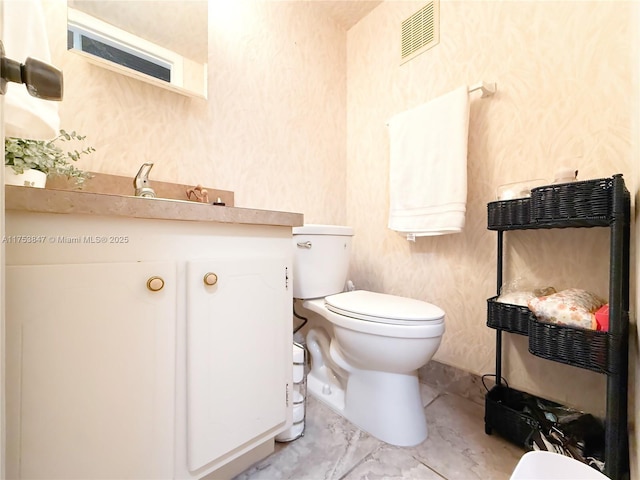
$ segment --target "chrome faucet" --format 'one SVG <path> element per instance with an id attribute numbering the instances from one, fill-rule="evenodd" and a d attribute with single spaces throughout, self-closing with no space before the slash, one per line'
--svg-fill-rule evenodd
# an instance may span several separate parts
<path id="1" fill-rule="evenodd" d="M 140 168 L 134 180 L 135 196 L 146 197 L 152 198 L 156 196 L 155 192 L 150 186 L 148 178 L 149 172 L 154 164 L 152 163 L 144 163 Z"/>

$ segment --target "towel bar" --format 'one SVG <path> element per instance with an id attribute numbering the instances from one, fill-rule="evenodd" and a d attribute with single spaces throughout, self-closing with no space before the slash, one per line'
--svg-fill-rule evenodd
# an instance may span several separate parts
<path id="1" fill-rule="evenodd" d="M 473 85 L 469 89 L 469 93 L 479 90 L 483 93 L 481 95 L 481 99 L 486 97 L 491 96 L 497 91 L 497 83 L 488 83 L 483 81 Z"/>

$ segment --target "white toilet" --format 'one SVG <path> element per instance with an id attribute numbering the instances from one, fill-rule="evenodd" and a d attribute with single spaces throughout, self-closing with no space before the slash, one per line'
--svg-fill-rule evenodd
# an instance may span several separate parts
<path id="1" fill-rule="evenodd" d="M 366 432 L 390 444 L 401 446 L 415 446 L 427 438 L 427 426 L 420 394 L 417 370 L 429 361 L 438 348 L 445 329 L 443 312 L 439 307 L 419 300 L 359 290 L 342 293 L 348 272 L 350 247 L 354 229 L 349 227 L 322 225 L 306 225 L 294 228 L 293 297 L 304 300 L 301 306 L 318 314 L 328 321 L 328 331 L 323 328 L 313 328 L 307 335 L 307 347 L 311 355 L 311 369 L 307 378 L 307 388 L 311 394 Z"/>

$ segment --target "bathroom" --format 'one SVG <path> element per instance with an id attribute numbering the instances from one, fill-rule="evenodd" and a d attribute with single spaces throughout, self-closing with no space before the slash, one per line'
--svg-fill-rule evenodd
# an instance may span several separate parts
<path id="1" fill-rule="evenodd" d="M 44 5 L 53 64 L 65 71 L 65 99 L 59 106 L 62 127 L 85 134 L 97 151 L 81 162 L 82 169 L 132 177 L 143 162 L 154 162 L 150 180 L 207 185 L 235 192 L 235 206 L 304 213 L 305 223 L 349 225 L 355 229 L 349 277 L 358 288 L 419 299 L 439 305 L 446 313 L 446 333 L 433 361 L 476 375 L 494 372 L 495 331 L 486 327 L 486 299 L 495 294 L 495 233 L 487 230 L 486 203 L 495 200 L 497 185 L 529 179 L 552 179 L 557 168 L 567 166 L 579 170 L 579 179 L 599 178 L 622 172 L 634 201 L 640 181 L 639 124 L 640 12 L 633 2 L 440 1 L 440 43 L 410 61 L 399 64 L 400 23 L 425 4 L 419 1 L 347 2 L 283 1 L 209 1 L 208 99 L 189 98 L 92 65 L 66 49 L 66 0 L 45 0 Z M 387 228 L 389 144 L 386 123 L 391 116 L 463 85 L 484 81 L 497 82 L 497 93 L 489 98 L 470 97 L 467 215 L 465 229 L 459 234 L 417 239 L 414 244 Z M 507 242 L 507 278 L 549 283 L 565 288 L 578 285 L 606 296 L 608 239 L 605 228 L 586 231 L 514 232 Z M 505 366 L 502 373 L 511 386 L 603 416 L 605 376 L 539 359 L 528 354 L 526 339 L 506 334 L 503 347 Z M 640 392 L 640 373 L 631 373 L 630 424 L 639 421 L 633 401 Z M 631 461 L 637 475 L 638 434 L 630 428 Z M 639 365 L 634 327 L 630 344 L 630 365 Z M 631 293 L 633 306 L 640 293 Z"/>

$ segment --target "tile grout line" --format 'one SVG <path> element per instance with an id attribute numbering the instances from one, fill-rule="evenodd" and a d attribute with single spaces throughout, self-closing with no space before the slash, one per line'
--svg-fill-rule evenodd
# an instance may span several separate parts
<path id="1" fill-rule="evenodd" d="M 432 467 L 428 465 L 418 458 L 416 456 L 412 455 L 412 458 L 440 477 L 445 480 L 449 480 L 447 478 L 435 469 Z"/>
<path id="2" fill-rule="evenodd" d="M 373 458 L 373 454 L 380 450 L 385 444 L 384 443 L 380 443 L 371 451 L 367 454 L 360 460 L 358 461 L 337 480 L 343 480 L 354 470 L 360 465 L 362 464 L 369 459 Z"/>

